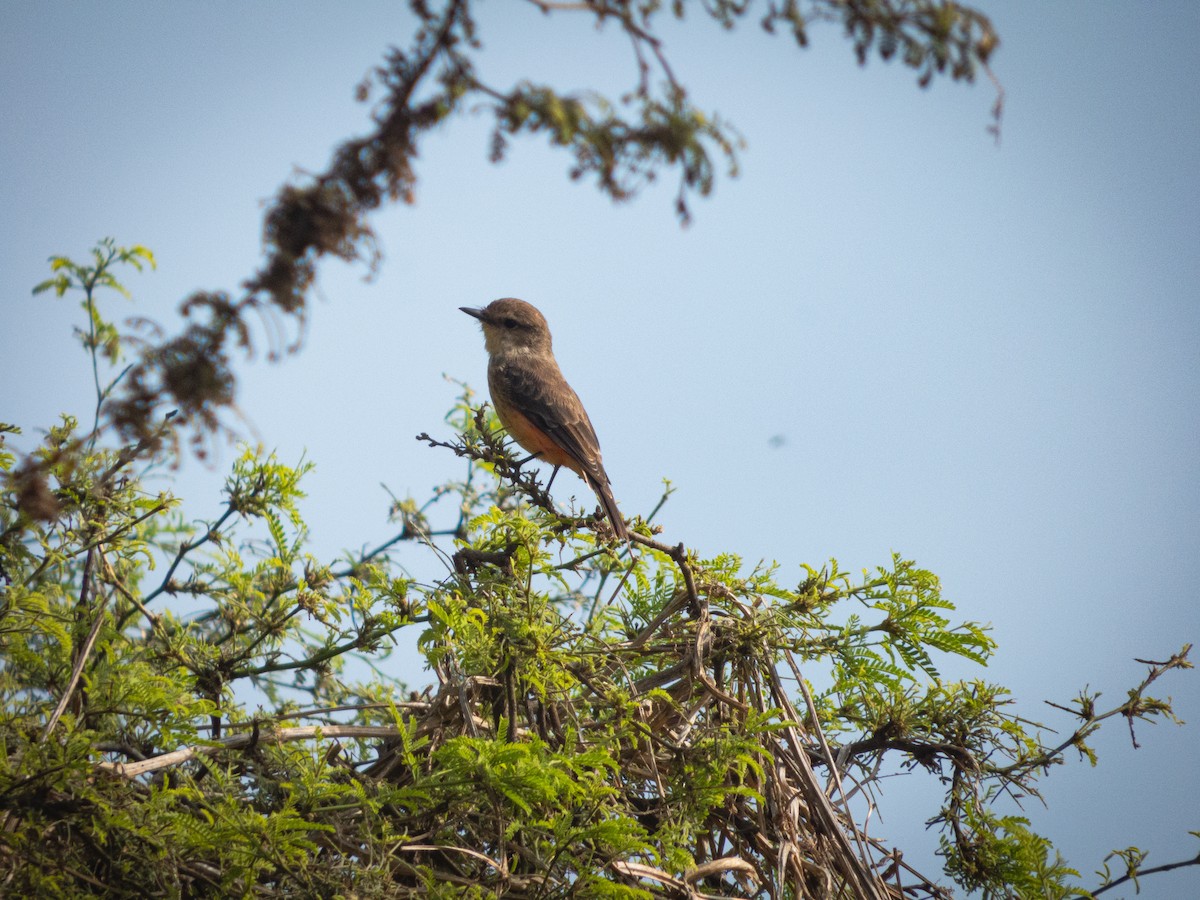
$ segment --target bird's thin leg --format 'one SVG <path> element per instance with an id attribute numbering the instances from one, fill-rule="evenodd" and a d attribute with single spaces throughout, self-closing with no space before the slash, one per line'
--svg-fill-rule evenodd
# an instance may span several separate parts
<path id="1" fill-rule="evenodd" d="M 540 457 L 542 454 L 539 452 L 532 454 L 516 463 L 514 468 L 518 471 L 527 463 L 536 458 Z M 543 491 L 548 495 L 551 486 L 561 466 L 556 464 L 553 469 L 550 477 Z"/>

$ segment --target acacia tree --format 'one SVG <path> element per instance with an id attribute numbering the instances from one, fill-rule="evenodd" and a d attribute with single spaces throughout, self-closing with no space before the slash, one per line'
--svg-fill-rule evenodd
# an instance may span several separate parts
<path id="1" fill-rule="evenodd" d="M 421 25 L 409 49 L 392 53 L 375 75 L 374 131 L 341 146 L 327 171 L 284 189 L 266 216 L 267 259 L 238 297 L 213 291 L 188 298 L 182 334 L 133 342 L 101 313 L 100 292 L 123 289 L 119 267 L 154 265 L 149 250 L 102 241 L 86 264 L 57 256 L 40 291 L 81 294 L 97 405 L 89 427 L 67 416 L 29 453 L 0 452 L 4 481 L 0 515 L 0 883 L 7 894 L 401 896 L 406 894 L 832 897 L 945 896 L 949 891 L 869 833 L 861 811 L 888 759 L 935 776 L 946 876 L 987 896 L 1086 896 L 1049 841 L 1001 804 L 1008 794 L 1035 795 L 1040 777 L 1111 719 L 1172 718 L 1170 706 L 1146 691 L 1167 670 L 1189 667 L 1187 649 L 1154 663 L 1123 704 L 1104 712 L 1086 692 L 1061 707 L 1078 720 L 1068 739 L 1051 745 L 1010 712 L 1002 686 L 941 680 L 935 658 L 946 654 L 984 663 L 997 649 L 981 625 L 955 622 L 935 575 L 900 557 L 856 578 L 831 563 L 791 576 L 664 542 L 648 511 L 623 547 L 594 516 L 562 513 L 530 472 L 515 465 L 490 413 L 465 389 L 444 433 L 421 441 L 461 459 L 462 477 L 393 507 L 396 535 L 377 549 L 330 562 L 307 553 L 300 484 L 306 470 L 247 449 L 230 471 L 221 514 L 200 526 L 184 520 L 171 493 L 149 491 L 143 472 L 180 451 L 180 435 L 204 450 L 234 394 L 229 345 L 250 346 L 254 314 L 300 318 L 320 258 L 370 256 L 369 211 L 412 194 L 418 138 L 472 100 L 495 114 L 494 154 L 515 134 L 542 131 L 617 200 L 660 171 L 679 175 L 678 214 L 713 182 L 715 158 L 733 166 L 737 146 L 726 126 L 700 112 L 674 77 L 654 30 L 660 3 L 534 3 L 548 13 L 579 11 L 630 35 L 637 86 L 624 104 L 567 96 L 545 85 L 486 86 L 471 65 L 480 43 L 466 0 L 412 4 Z M 987 18 L 957 4 L 899 0 L 753 4 L 717 0 L 697 9 L 729 25 L 752 14 L 804 44 L 810 21 L 840 21 L 859 54 L 900 55 L 926 82 L 940 72 L 970 80 L 997 43 Z M 416 631 L 434 682 L 410 693 L 381 673 L 354 678 L 350 659 L 376 665 L 400 631 Z M 1142 873 L 1140 851 L 1128 849 L 1094 892 Z M 445 566 L 439 578 L 418 581 L 399 565 L 424 556 Z"/>

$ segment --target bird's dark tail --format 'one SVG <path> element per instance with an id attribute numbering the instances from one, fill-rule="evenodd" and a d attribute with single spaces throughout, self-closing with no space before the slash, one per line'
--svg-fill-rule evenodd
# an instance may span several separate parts
<path id="1" fill-rule="evenodd" d="M 610 488 L 605 474 L 601 472 L 597 478 L 589 478 L 590 484 L 596 495 L 618 538 L 625 543 L 629 543 L 630 539 L 628 530 Z"/>

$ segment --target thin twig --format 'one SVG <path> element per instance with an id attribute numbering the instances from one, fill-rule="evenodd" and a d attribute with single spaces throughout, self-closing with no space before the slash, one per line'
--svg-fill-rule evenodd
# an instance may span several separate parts
<path id="1" fill-rule="evenodd" d="M 98 768 L 129 779 L 151 772 L 181 764 L 198 757 L 214 757 L 222 751 L 244 749 L 253 746 L 262 740 L 278 743 L 283 743 L 322 738 L 336 738 L 385 739 L 400 736 L 401 729 L 393 726 L 320 725 L 314 726 L 283 728 L 236 734 L 207 745 L 191 746 L 133 763 L 121 763 L 101 762 Z"/>
<path id="2" fill-rule="evenodd" d="M 60 700 L 42 732 L 41 741 L 46 741 L 65 710 L 78 684 L 103 622 L 108 596 L 103 596 L 95 611 L 95 616 L 89 634 L 81 647 L 77 648 L 76 657 L 71 676 Z M 78 608 L 82 613 L 87 611 L 88 594 L 95 551 L 93 546 L 87 551 L 82 578 Z"/>
<path id="3" fill-rule="evenodd" d="M 1200 865 L 1200 853 L 1197 856 L 1189 859 L 1147 868 L 1136 868 L 1134 872 L 1129 872 L 1116 879 L 1101 886 L 1091 891 L 1092 896 L 1098 895 L 1135 878 L 1174 870 L 1180 868 L 1191 866 Z"/>

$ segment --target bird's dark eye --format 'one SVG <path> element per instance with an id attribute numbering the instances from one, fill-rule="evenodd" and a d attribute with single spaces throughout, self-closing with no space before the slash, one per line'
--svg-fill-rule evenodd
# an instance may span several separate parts
<path id="1" fill-rule="evenodd" d="M 517 328 L 519 324 L 517 320 L 511 317 L 506 317 L 502 322 L 505 328 L 512 329 Z"/>

